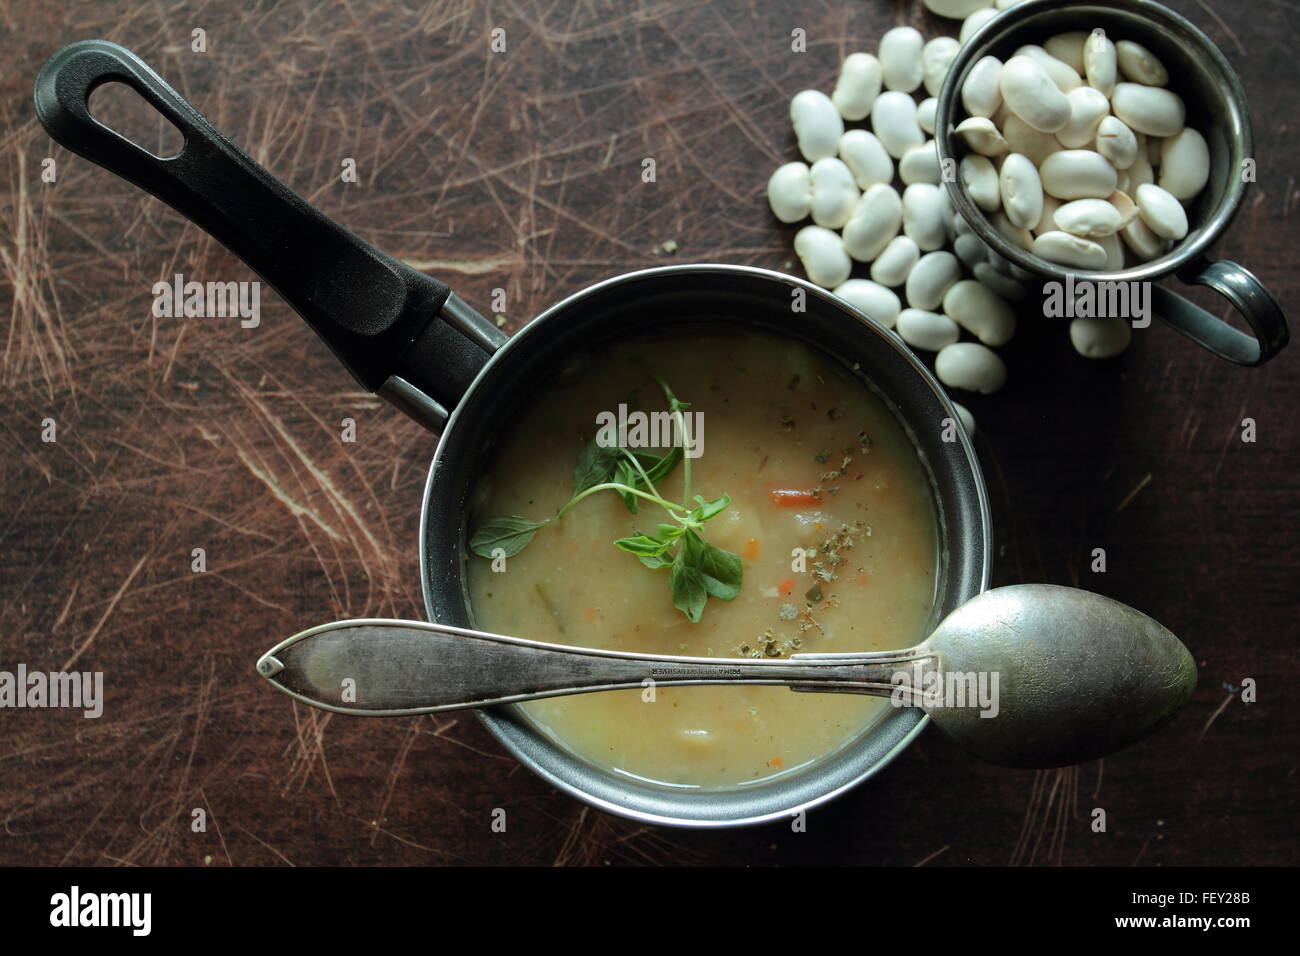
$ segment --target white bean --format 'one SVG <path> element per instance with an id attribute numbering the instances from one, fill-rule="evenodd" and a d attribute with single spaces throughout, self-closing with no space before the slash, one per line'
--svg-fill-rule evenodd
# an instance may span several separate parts
<path id="1" fill-rule="evenodd" d="M 915 101 L 908 93 L 897 91 L 887 91 L 879 96 L 872 107 L 871 120 L 873 129 L 891 157 L 899 159 L 911 148 L 925 143 L 925 137 L 917 122 Z"/>
<path id="2" fill-rule="evenodd" d="M 999 86 L 1002 97 L 1009 109 L 1031 127 L 1041 132 L 1056 133 L 1064 127 L 1070 118 L 1070 103 L 1043 67 L 1031 57 L 1020 55 L 1011 58 L 1000 71 Z"/>
<path id="3" fill-rule="evenodd" d="M 874 134 L 864 129 L 853 129 L 845 132 L 840 141 L 838 149 L 840 157 L 851 170 L 859 188 L 865 189 L 878 183 L 891 183 L 894 177 L 894 164 L 885 148 Z"/>
<path id="4" fill-rule="evenodd" d="M 852 258 L 862 262 L 872 262 L 898 233 L 902 220 L 902 202 L 897 192 L 888 183 L 878 183 L 870 187 L 863 193 L 853 214 L 843 230 L 843 246 Z"/>
<path id="5" fill-rule="evenodd" d="M 1123 217 L 1119 210 L 1108 201 L 1094 198 L 1088 198 L 1073 201 L 1062 205 L 1055 214 L 1054 220 L 1058 228 L 1073 235 L 1096 239 L 1113 235 L 1124 226 Z"/>
<path id="6" fill-rule="evenodd" d="M 846 57 L 842 65 L 839 80 L 830 98 L 845 120 L 860 121 L 866 117 L 881 89 L 882 75 L 878 59 L 872 54 L 857 52 Z"/>
<path id="7" fill-rule="evenodd" d="M 919 246 L 909 237 L 900 235 L 895 237 L 876 258 L 870 270 L 871 280 L 890 288 L 902 286 L 920 257 Z"/>
<path id="8" fill-rule="evenodd" d="M 1090 146 L 1098 131 L 1099 125 L 1109 115 L 1110 103 L 1106 96 L 1099 91 L 1089 86 L 1080 86 L 1067 94 L 1070 107 L 1070 118 L 1066 125 L 1056 135 L 1061 144 L 1068 149 L 1075 149 Z"/>
<path id="9" fill-rule="evenodd" d="M 924 6 L 932 12 L 940 16 L 956 19 L 964 18 L 976 11 L 993 7 L 993 0 L 923 0 Z"/>
<path id="10" fill-rule="evenodd" d="M 953 245 L 954 251 L 958 258 L 972 271 L 979 265 L 987 262 L 986 252 L 987 248 L 983 240 L 972 232 L 959 235 L 954 241 Z"/>
<path id="11" fill-rule="evenodd" d="M 996 230 L 1010 242 L 1028 251 L 1032 250 L 1034 239 L 1029 230 L 1014 225 L 1007 217 L 1004 211 L 1000 210 L 991 215 L 990 222 Z"/>
<path id="12" fill-rule="evenodd" d="M 1084 52 L 1084 66 L 1088 83 L 1109 97 L 1115 89 L 1118 77 L 1118 68 L 1116 48 L 1113 42 L 1106 36 L 1105 31 L 1099 28 L 1093 31 L 1085 41 Z"/>
<path id="13" fill-rule="evenodd" d="M 940 208 L 940 212 L 946 238 L 949 229 L 952 228 L 952 221 L 956 213 L 950 196 L 948 191 L 945 187 L 941 186 L 936 189 Z"/>
<path id="14" fill-rule="evenodd" d="M 803 228 L 795 235 L 794 248 L 810 281 L 825 288 L 832 289 L 847 280 L 851 272 L 852 264 L 840 236 L 833 231 L 820 226 L 810 225 Z"/>
<path id="15" fill-rule="evenodd" d="M 979 281 L 968 279 L 963 279 L 950 286 L 942 300 L 943 312 L 986 345 L 995 347 L 1005 345 L 1014 335 L 1016 328 L 1015 313 L 1009 304 L 1000 296 Z"/>
<path id="16" fill-rule="evenodd" d="M 993 265 L 987 262 L 982 262 L 975 265 L 973 272 L 976 280 L 996 294 L 1006 300 L 1019 302 L 1027 298 L 1029 292 L 1022 283 L 1004 274 Z"/>
<path id="17" fill-rule="evenodd" d="M 975 421 L 971 412 L 964 406 L 952 400 L 953 407 L 964 430 L 971 439 L 975 438 L 976 430 Z"/>
<path id="18" fill-rule="evenodd" d="M 1125 244 L 1133 251 L 1136 256 L 1145 261 L 1149 261 L 1163 256 L 1169 247 L 1170 242 L 1158 236 L 1148 228 L 1144 221 L 1139 217 L 1130 222 L 1120 233 Z"/>
<path id="19" fill-rule="evenodd" d="M 1107 261 L 1103 271 L 1110 272 L 1122 271 L 1125 263 L 1124 246 L 1118 234 L 1113 235 L 1098 238 L 1093 240 L 1102 246 L 1107 256 Z"/>
<path id="20" fill-rule="evenodd" d="M 873 281 L 861 279 L 849 279 L 833 289 L 833 293 L 858 309 L 884 328 L 894 329 L 901 307 L 900 299 L 893 291 Z"/>
<path id="21" fill-rule="evenodd" d="M 970 230 L 969 224 L 965 223 L 963 216 L 952 207 L 951 197 L 947 197 L 949 201 L 948 206 L 950 211 L 947 218 L 947 238 L 950 243 L 955 240 L 958 236 L 963 235 Z"/>
<path id="22" fill-rule="evenodd" d="M 908 150 L 899 162 L 899 176 L 905 185 L 922 182 L 938 185 L 941 181 L 941 171 L 936 146 L 932 139 L 922 145 Z"/>
<path id="23" fill-rule="evenodd" d="M 968 390 L 983 394 L 990 394 L 997 391 L 1004 385 L 1006 378 L 1006 368 L 999 356 L 981 343 L 957 342 L 940 349 L 935 361 L 935 371 L 941 382 L 950 387 Z"/>
<path id="24" fill-rule="evenodd" d="M 959 176 L 972 200 L 985 212 L 995 212 L 1001 204 L 999 176 L 991 161 L 984 156 L 972 153 L 962 158 L 959 165 Z"/>
<path id="25" fill-rule="evenodd" d="M 1020 153 L 1028 157 L 1036 166 L 1041 166 L 1047 157 L 1064 149 L 1055 135 L 1038 131 L 1034 129 L 1014 114 L 1009 114 L 1002 128 L 1002 135 L 1008 145 L 1008 151 Z"/>
<path id="26" fill-rule="evenodd" d="M 946 316 L 930 311 L 911 308 L 902 309 L 898 317 L 896 330 L 906 343 L 915 348 L 936 352 L 958 341 L 960 337 L 960 327 Z"/>
<path id="27" fill-rule="evenodd" d="M 924 85 L 927 92 L 931 97 L 937 97 L 950 66 L 960 49 L 960 44 L 954 37 L 940 36 L 928 41 L 922 49 L 921 58 Z"/>
<path id="28" fill-rule="evenodd" d="M 1165 89 L 1130 83 L 1119 83 L 1111 96 L 1112 109 L 1115 116 L 1124 121 L 1132 130 L 1152 136 L 1165 137 L 1176 135 L 1184 126 L 1186 113 L 1184 101 L 1177 94 Z"/>
<path id="29" fill-rule="evenodd" d="M 1037 224 L 1030 230 L 1036 235 L 1058 229 L 1055 220 L 1055 214 L 1062 205 L 1059 200 L 1045 192 L 1044 197 L 1043 212 Z"/>
<path id="30" fill-rule="evenodd" d="M 917 105 L 917 122 L 921 129 L 929 136 L 933 136 L 935 129 L 935 121 L 937 109 L 937 98 L 929 97 Z"/>
<path id="31" fill-rule="evenodd" d="M 835 155 L 840 139 L 844 131 L 842 117 L 828 96 L 818 90 L 804 90 L 793 97 L 790 108 L 790 116 L 801 153 L 809 163 Z"/>
<path id="32" fill-rule="evenodd" d="M 1137 154 L 1133 163 L 1126 171 L 1129 175 L 1129 181 L 1128 188 L 1124 190 L 1131 195 L 1136 192 L 1137 187 L 1145 183 L 1151 183 L 1155 181 L 1155 176 L 1153 168 L 1148 158 L 1146 143 L 1139 139 Z"/>
<path id="33" fill-rule="evenodd" d="M 1067 94 L 1083 84 L 1080 74 L 1067 64 L 1051 54 L 1041 46 L 1033 45 L 1026 45 L 1015 51 L 1015 55 L 1024 55 L 1036 60 L 1046 71 L 1062 92 Z"/>
<path id="34" fill-rule="evenodd" d="M 1032 250 L 1035 255 L 1052 262 L 1084 269 L 1101 270 L 1107 265 L 1107 253 L 1103 246 L 1095 241 L 1075 236 L 1063 231 L 1057 230 L 1042 233 L 1034 241 Z"/>
<path id="35" fill-rule="evenodd" d="M 1105 198 L 1115 190 L 1117 183 L 1116 169 L 1102 156 L 1090 150 L 1064 150 L 1048 156 L 1039 169 L 1043 187 L 1048 192 L 1060 199 L 1067 200 L 1086 198 Z"/>
<path id="36" fill-rule="evenodd" d="M 1002 100 L 1002 94 L 1000 90 L 1000 75 L 1003 68 L 1002 62 L 996 57 L 986 56 L 975 63 L 966 76 L 961 93 L 962 102 L 968 114 L 972 116 L 990 118 L 997 112 Z"/>
<path id="37" fill-rule="evenodd" d="M 1029 229 L 1038 223 L 1042 215 L 1043 187 L 1038 170 L 1028 158 L 1020 154 L 1014 153 L 1007 156 L 1003 162 L 999 176 L 999 183 L 1002 206 L 1009 221 L 1019 229 Z"/>
<path id="38" fill-rule="evenodd" d="M 954 133 L 962 138 L 974 152 L 987 157 L 994 157 L 1006 153 L 1009 148 L 1008 142 L 991 119 L 983 117 L 971 117 L 964 120 L 954 128 Z"/>
<path id="39" fill-rule="evenodd" d="M 902 220 L 904 233 L 912 238 L 923 252 L 927 252 L 939 249 L 946 242 L 949 210 L 940 187 L 926 183 L 914 183 L 905 188 L 902 198 Z"/>
<path id="40" fill-rule="evenodd" d="M 1118 189 L 1105 200 L 1119 213 L 1121 221 L 1120 229 L 1125 227 L 1140 215 L 1135 201 L 1124 191 Z"/>
<path id="41" fill-rule="evenodd" d="M 1130 324 L 1122 318 L 1112 317 L 1080 318 L 1073 319 L 1069 328 L 1069 335 L 1072 345 L 1079 354 L 1087 358 L 1098 359 L 1111 358 L 1125 351 L 1130 344 L 1132 333 Z"/>
<path id="42" fill-rule="evenodd" d="M 1121 120 L 1113 116 L 1105 116 L 1096 128 L 1096 150 L 1108 160 L 1117 170 L 1126 171 L 1133 165 L 1137 158 L 1139 144 L 1133 131 Z"/>
<path id="43" fill-rule="evenodd" d="M 1139 214 L 1136 204 L 1126 191 L 1118 189 L 1107 198 L 1107 202 L 1117 209 L 1121 217 L 1121 227 L 1126 226 L 1136 218 Z"/>
<path id="44" fill-rule="evenodd" d="M 1056 35 L 1050 38 L 1044 43 L 1044 47 L 1048 53 L 1064 62 L 1077 73 L 1082 75 L 1085 71 L 1084 52 L 1085 43 L 1089 35 L 1086 31 L 1076 31 Z"/>
<path id="45" fill-rule="evenodd" d="M 1196 130 L 1189 127 L 1176 134 L 1163 140 L 1161 144 L 1160 176 L 1157 184 L 1181 201 L 1190 200 L 1202 190 L 1208 181 L 1210 170 L 1210 158 L 1208 146 L 1203 136 Z"/>
<path id="46" fill-rule="evenodd" d="M 981 9 L 977 9 L 965 17 L 959 35 L 959 42 L 964 46 L 977 31 L 996 15 L 998 11 L 991 6 Z"/>
<path id="47" fill-rule="evenodd" d="M 1178 241 L 1187 235 L 1189 227 L 1186 211 L 1176 197 L 1159 186 L 1152 184 L 1145 184 L 1137 188 L 1135 198 L 1142 220 L 1153 233 L 1162 238 Z"/>
<path id="48" fill-rule="evenodd" d="M 768 200 L 773 212 L 782 223 L 793 223 L 802 220 L 810 214 L 812 206 L 812 186 L 809 166 L 801 162 L 791 162 L 778 167 L 770 177 L 767 188 Z"/>
<path id="49" fill-rule="evenodd" d="M 911 93 L 922 84 L 923 72 L 921 59 L 924 42 L 922 34 L 911 26 L 900 26 L 887 31 L 880 39 L 879 55 L 884 85 L 887 90 Z"/>
<path id="50" fill-rule="evenodd" d="M 847 165 L 838 158 L 831 157 L 816 161 L 811 168 L 812 204 L 811 213 L 813 221 L 818 225 L 833 229 L 841 228 L 847 223 L 855 208 L 860 195 L 852 173 Z"/>
<path id="51" fill-rule="evenodd" d="M 1116 43 L 1118 64 L 1119 68 L 1127 79 L 1147 86 L 1164 87 L 1169 81 L 1169 73 L 1159 59 L 1145 47 L 1133 41 L 1123 40 Z"/>
<path id="52" fill-rule="evenodd" d="M 905 293 L 909 307 L 917 309 L 932 310 L 938 307 L 950 287 L 962 278 L 961 264 L 955 255 L 946 251 L 934 251 L 920 257 L 911 270 L 906 280 Z"/>

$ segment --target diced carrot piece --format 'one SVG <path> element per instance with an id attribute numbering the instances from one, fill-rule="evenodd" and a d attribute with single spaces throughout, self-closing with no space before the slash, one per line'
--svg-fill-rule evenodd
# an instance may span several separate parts
<path id="1" fill-rule="evenodd" d="M 753 560 L 757 558 L 759 553 L 759 541 L 755 537 L 747 540 L 743 555 L 747 560 Z"/>
<path id="2" fill-rule="evenodd" d="M 783 766 L 783 760 L 779 757 L 773 757 L 770 762 L 770 765 L 778 769 Z"/>
<path id="3" fill-rule="evenodd" d="M 585 610 L 584 614 L 587 621 L 594 622 L 597 616 L 597 611 L 595 607 L 590 607 Z"/>
<path id="4" fill-rule="evenodd" d="M 770 498 L 773 504 L 780 507 L 802 507 L 819 504 L 821 499 L 819 494 L 811 490 L 777 489 L 770 492 Z"/>
<path id="5" fill-rule="evenodd" d="M 781 581 L 777 586 L 779 593 L 783 595 L 788 595 L 792 593 L 796 582 L 792 577 Z"/>

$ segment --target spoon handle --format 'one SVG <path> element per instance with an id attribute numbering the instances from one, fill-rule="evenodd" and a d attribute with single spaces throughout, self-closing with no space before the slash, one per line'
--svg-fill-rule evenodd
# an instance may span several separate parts
<path id="1" fill-rule="evenodd" d="M 448 626 L 401 620 L 357 619 L 331 623 L 306 630 L 278 644 L 259 659 L 256 670 L 280 690 L 301 701 L 326 710 L 369 716 L 396 716 L 465 709 L 556 696 L 628 688 L 711 684 L 788 685 L 795 690 L 855 693 L 888 697 L 894 689 L 892 678 L 896 671 L 928 656 L 924 649 L 846 654 L 803 654 L 786 659 L 704 658 L 625 653 L 544 643 Z"/>

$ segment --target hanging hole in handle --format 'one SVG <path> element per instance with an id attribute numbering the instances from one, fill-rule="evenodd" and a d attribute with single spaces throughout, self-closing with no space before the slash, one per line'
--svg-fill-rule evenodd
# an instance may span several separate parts
<path id="1" fill-rule="evenodd" d="M 185 144 L 184 133 L 169 120 L 133 88 L 124 82 L 109 81 L 93 89 L 88 101 L 88 109 L 94 119 L 158 159 L 169 159 L 179 155 Z"/>

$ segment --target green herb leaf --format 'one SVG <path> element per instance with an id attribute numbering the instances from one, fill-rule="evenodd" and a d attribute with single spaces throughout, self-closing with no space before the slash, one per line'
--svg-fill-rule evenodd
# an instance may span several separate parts
<path id="1" fill-rule="evenodd" d="M 698 623 L 701 617 L 709 596 L 703 575 L 697 568 L 688 564 L 684 558 L 688 549 L 683 545 L 678 551 L 670 572 L 670 578 L 674 607 L 683 612 L 692 623 Z"/>
<path id="2" fill-rule="evenodd" d="M 639 476 L 626 458 L 622 457 L 617 464 L 614 477 L 619 483 L 635 488 L 639 481 Z M 627 491 L 617 490 L 628 511 L 633 514 L 637 514 L 638 502 L 638 497 Z"/>
<path id="3" fill-rule="evenodd" d="M 674 559 L 666 553 L 652 555 L 638 555 L 638 559 L 648 568 L 656 570 L 669 567 L 674 564 Z"/>
<path id="4" fill-rule="evenodd" d="M 602 447 L 594 438 L 585 445 L 578 458 L 574 473 L 574 496 L 594 486 L 608 481 L 615 475 L 617 467 L 623 459 L 622 450 L 617 447 Z"/>
<path id="5" fill-rule="evenodd" d="M 529 544 L 535 534 L 545 523 L 535 522 L 519 516 L 494 519 L 481 526 L 470 540 L 470 547 L 473 552 L 488 559 L 496 556 L 492 552 L 498 548 L 503 549 L 505 557 L 513 557 Z"/>
<path id="6" fill-rule="evenodd" d="M 636 453 L 651 482 L 657 482 L 668 475 L 681 460 L 683 456 L 683 450 L 681 446 L 673 446 L 665 455 L 661 456 L 645 453 Z"/>
<path id="7" fill-rule="evenodd" d="M 692 510 L 690 515 L 694 520 L 702 522 L 711 518 L 727 508 L 731 502 L 729 495 L 725 495 L 712 501 L 707 501 L 700 495 L 694 496 L 694 500 L 698 502 L 700 506 Z"/>
<path id="8" fill-rule="evenodd" d="M 651 487 L 642 476 L 640 471 L 634 466 L 628 456 L 633 455 L 644 471 L 651 484 L 656 483 L 668 474 L 682 457 L 682 448 L 675 447 L 662 457 L 646 452 L 634 452 L 622 450 L 623 456 L 617 464 L 614 479 L 636 490 L 649 491 Z M 637 513 L 637 496 L 624 491 L 618 491 L 629 512 L 633 514 Z"/>
<path id="9" fill-rule="evenodd" d="M 615 541 L 615 545 L 621 549 L 637 555 L 660 555 L 670 547 L 669 543 L 643 533 L 639 533 L 632 537 L 622 538 Z"/>
<path id="10" fill-rule="evenodd" d="M 709 595 L 727 601 L 733 600 L 738 594 L 743 578 L 743 564 L 737 555 L 709 544 L 693 531 L 689 531 L 684 538 L 684 543 L 678 554 L 686 554 L 685 562 L 697 570 Z"/>

